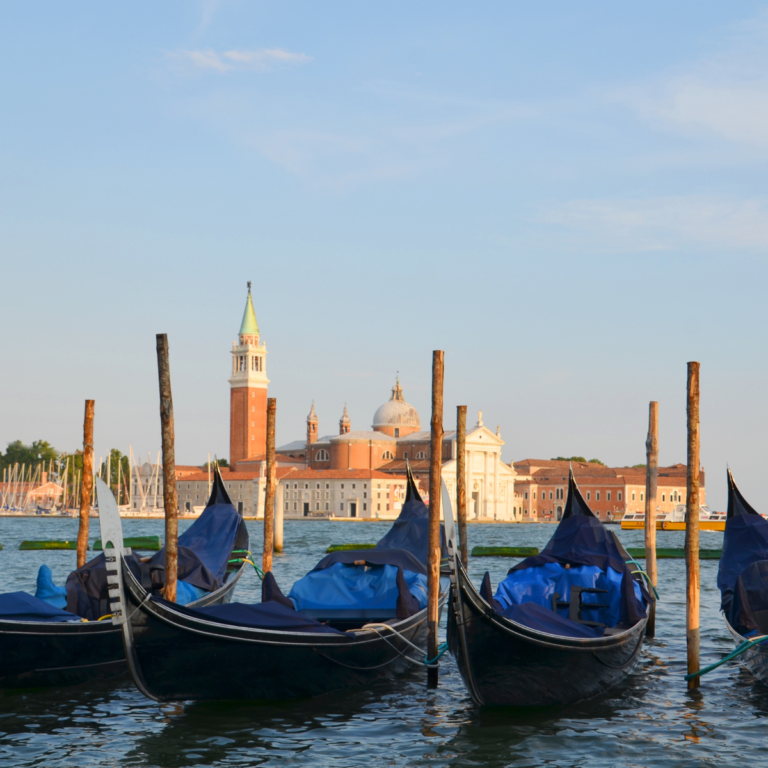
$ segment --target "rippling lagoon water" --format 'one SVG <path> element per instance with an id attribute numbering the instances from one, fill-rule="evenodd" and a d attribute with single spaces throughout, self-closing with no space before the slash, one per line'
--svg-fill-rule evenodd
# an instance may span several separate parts
<path id="1" fill-rule="evenodd" d="M 157 766 L 163 768 L 205 766 L 566 766 L 686 766 L 759 765 L 768 760 L 768 689 L 735 665 L 726 665 L 704 677 L 700 691 L 689 695 L 685 682 L 685 577 L 683 560 L 660 560 L 657 638 L 647 643 L 635 674 L 601 698 L 563 709 L 539 711 L 480 710 L 471 703 L 451 656 L 443 656 L 438 690 L 428 692 L 423 671 L 369 690 L 336 694 L 311 700 L 255 704 L 240 703 L 159 705 L 141 696 L 128 679 L 57 690 L 7 694 L 0 699 L 0 766 Z M 75 552 L 19 552 L 21 539 L 76 537 L 77 521 L 0 518 L 0 573 L 4 590 L 34 590 L 37 567 L 47 561 L 60 584 L 75 565 Z M 389 523 L 288 521 L 285 526 L 286 553 L 276 557 L 274 572 L 284 591 L 320 559 L 329 543 L 374 542 L 384 534 Z M 718 611 L 717 561 L 702 561 L 702 665 L 711 663 L 733 648 Z M 470 525 L 470 545 L 533 545 L 542 548 L 555 529 L 550 525 Z M 470 558 L 470 573 L 477 584 L 488 569 L 495 586 L 515 561 L 505 558 Z M 125 535 L 163 534 L 163 521 L 125 520 Z M 252 571 L 239 583 L 235 599 L 258 602 L 261 585 Z M 683 546 L 683 532 L 658 532 L 658 546 Z M 621 531 L 624 546 L 643 546 L 643 531 Z M 701 532 L 701 547 L 721 547 L 721 533 Z M 254 552 L 261 548 L 261 523 L 249 522 Z M 91 542 L 98 536 L 98 521 L 92 521 Z"/>

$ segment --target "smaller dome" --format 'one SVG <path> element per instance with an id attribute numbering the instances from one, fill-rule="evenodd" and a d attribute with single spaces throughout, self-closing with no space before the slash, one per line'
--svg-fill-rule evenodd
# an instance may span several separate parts
<path id="1" fill-rule="evenodd" d="M 402 389 L 398 380 L 393 388 L 390 400 L 378 408 L 373 417 L 373 429 L 376 430 L 385 427 L 409 427 L 420 428 L 420 418 L 415 408 L 404 400 Z"/>

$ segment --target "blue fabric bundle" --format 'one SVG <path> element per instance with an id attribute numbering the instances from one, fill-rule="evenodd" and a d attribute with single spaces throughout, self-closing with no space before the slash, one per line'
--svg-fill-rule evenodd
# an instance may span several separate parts
<path id="1" fill-rule="evenodd" d="M 352 565 L 336 562 L 321 570 L 314 570 L 295 583 L 288 596 L 299 610 L 352 610 L 356 609 L 373 610 L 380 609 L 395 610 L 399 593 L 397 583 L 398 567 L 394 565 Z M 427 606 L 427 578 L 425 574 L 404 570 L 403 572 L 408 590 L 417 599 L 420 610 Z"/>
<path id="2" fill-rule="evenodd" d="M 56 608 L 65 609 L 67 602 L 66 588 L 56 586 L 53 580 L 52 571 L 46 564 L 42 564 L 39 569 L 37 579 L 35 597 L 45 601 Z"/>

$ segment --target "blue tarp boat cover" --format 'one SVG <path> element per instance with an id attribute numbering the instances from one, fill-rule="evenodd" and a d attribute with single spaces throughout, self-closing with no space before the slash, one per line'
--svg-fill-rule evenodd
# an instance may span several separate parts
<path id="1" fill-rule="evenodd" d="M 9 593 L 0 594 L 0 620 L 11 621 L 57 622 L 80 621 L 80 617 L 64 610 L 57 608 L 46 601 L 33 596 L 25 592 L 20 591 Z"/>
<path id="2" fill-rule="evenodd" d="M 277 602 L 270 602 L 253 604 L 233 603 L 198 608 L 180 607 L 174 603 L 170 603 L 161 598 L 152 597 L 158 602 L 189 616 L 210 621 L 238 626 L 289 632 L 329 633 L 345 636 L 345 633 L 323 624 Z"/>
<path id="3" fill-rule="evenodd" d="M 35 597 L 45 601 L 57 608 L 64 609 L 67 601 L 66 592 L 66 588 L 57 586 L 54 582 L 52 572 L 50 568 L 47 564 L 42 564 L 39 569 L 37 577 Z"/>
<path id="4" fill-rule="evenodd" d="M 582 620 L 602 623 L 609 627 L 632 626 L 647 616 L 645 608 L 652 600 L 642 584 L 634 579 L 617 542 L 590 510 L 580 494 L 571 473 L 565 513 L 553 536 L 539 555 L 527 558 L 512 568 L 491 599 L 489 577 L 480 594 L 503 614 L 507 611 L 520 617 L 513 620 L 549 634 L 554 626 L 564 627 L 561 622 L 552 623 L 552 595 L 557 592 L 562 602 L 570 602 L 570 586 L 607 589 L 609 593 L 582 593 L 582 605 L 593 603 L 607 604 L 607 608 L 582 610 Z M 583 625 L 569 620 L 567 607 L 558 608 L 559 619 L 573 626 L 571 636 L 583 636 Z M 530 603 L 540 606 L 545 613 L 535 609 L 517 610 L 513 607 Z M 546 615 L 549 623 L 538 620 Z M 599 637 L 604 630 L 597 627 Z"/>
<path id="5" fill-rule="evenodd" d="M 768 581 L 764 581 L 768 572 L 768 552 L 768 522 L 749 505 L 738 490 L 729 471 L 728 476 L 729 499 L 722 554 L 719 565 L 717 585 L 721 592 L 721 607 L 732 627 L 743 634 L 758 628 L 758 613 L 768 608 L 768 588 Z"/>
<path id="6" fill-rule="evenodd" d="M 400 514 L 389 531 L 376 545 L 376 549 L 402 549 L 410 552 L 421 562 L 426 564 L 428 559 L 429 525 L 429 510 L 419 495 L 409 469 L 409 480 L 406 499 L 404 503 Z M 441 558 L 447 558 L 448 554 L 443 523 L 440 524 Z"/>
<path id="7" fill-rule="evenodd" d="M 397 585 L 398 565 L 352 565 L 336 562 L 321 570 L 314 570 L 295 583 L 288 596 L 299 610 L 353 610 L 357 609 L 374 610 L 380 609 L 395 610 L 400 592 Z M 403 574 L 408 591 L 417 599 L 419 611 L 427 606 L 427 578 L 425 574 L 403 569 Z"/>
<path id="8" fill-rule="evenodd" d="M 535 603 L 551 612 L 552 596 L 557 592 L 560 601 L 570 601 L 570 586 L 581 586 L 587 588 L 607 589 L 609 593 L 582 593 L 582 618 L 587 621 L 598 622 L 610 627 L 616 627 L 621 621 L 622 583 L 624 575 L 609 567 L 604 570 L 596 566 L 577 566 L 566 568 L 560 563 L 552 562 L 512 572 L 499 585 L 495 598 L 504 611 L 508 606 Z M 635 600 L 642 606 L 642 596 L 639 583 L 633 580 Z M 557 613 L 567 619 L 569 611 L 567 607 L 560 607 Z M 588 609 L 590 603 L 604 605 L 609 607 Z"/>
<path id="9" fill-rule="evenodd" d="M 248 536 L 244 521 L 232 504 L 217 469 L 211 497 L 203 513 L 178 539 L 178 578 L 195 590 L 182 589 L 182 598 L 192 600 L 223 585 L 233 549 L 248 549 Z M 110 613 L 103 553 L 69 575 L 66 583 L 67 597 L 67 610 L 89 620 L 97 619 Z M 158 593 L 165 585 L 165 547 L 144 563 L 135 553 L 126 559 L 129 568 L 145 590 Z"/>

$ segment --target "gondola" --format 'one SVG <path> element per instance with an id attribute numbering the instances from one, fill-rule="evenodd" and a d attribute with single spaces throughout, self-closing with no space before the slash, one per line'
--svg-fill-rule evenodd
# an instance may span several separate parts
<path id="1" fill-rule="evenodd" d="M 77 684 L 93 679 L 117 676 L 127 671 L 121 628 L 109 617 L 105 556 L 101 554 L 70 575 L 67 581 L 67 610 L 57 607 L 42 599 L 23 592 L 0 594 L 0 690 L 54 687 Z M 202 514 L 178 540 L 189 575 L 184 583 L 191 606 L 201 607 L 229 602 L 246 563 L 230 564 L 230 560 L 243 560 L 249 541 L 245 523 L 232 504 L 217 471 L 208 505 Z M 158 592 L 164 584 L 164 548 L 149 559 L 130 555 L 131 566 L 150 590 Z M 115 524 L 120 526 L 119 512 Z"/>
<path id="2" fill-rule="evenodd" d="M 721 592 L 721 607 L 728 631 L 738 647 L 750 643 L 738 657 L 739 662 L 759 680 L 768 684 L 768 639 L 759 639 L 768 635 L 768 522 L 748 504 L 737 487 L 729 468 L 728 473 L 728 504 L 723 547 L 718 573 L 718 587 Z"/>
<path id="3" fill-rule="evenodd" d="M 634 668 L 642 647 L 647 620 L 647 607 L 652 599 L 639 572 L 633 573 L 626 563 L 630 559 L 615 534 L 609 532 L 588 508 L 570 473 L 567 504 L 558 528 L 540 555 L 527 558 L 511 569 L 494 596 L 488 572 L 478 593 L 455 555 L 448 618 L 448 644 L 472 698 L 477 705 L 524 707 L 566 705 L 598 695 L 623 680 Z"/>
<path id="4" fill-rule="evenodd" d="M 312 697 L 334 691 L 363 687 L 423 664 L 427 633 L 426 572 L 428 512 L 409 474 L 407 497 L 396 523 L 375 548 L 331 553 L 294 585 L 286 597 L 271 572 L 264 574 L 261 603 L 202 608 L 183 607 L 148 594 L 127 566 L 112 515 L 101 514 L 102 538 L 114 542 L 108 575 L 114 588 L 113 612 L 121 624 L 127 659 L 134 681 L 141 692 L 157 701 L 200 700 L 267 700 Z M 115 503 L 101 504 L 102 509 L 115 511 Z M 442 588 L 441 601 L 446 598 L 447 578 Z M 100 485 L 105 496 L 110 492 Z"/>

